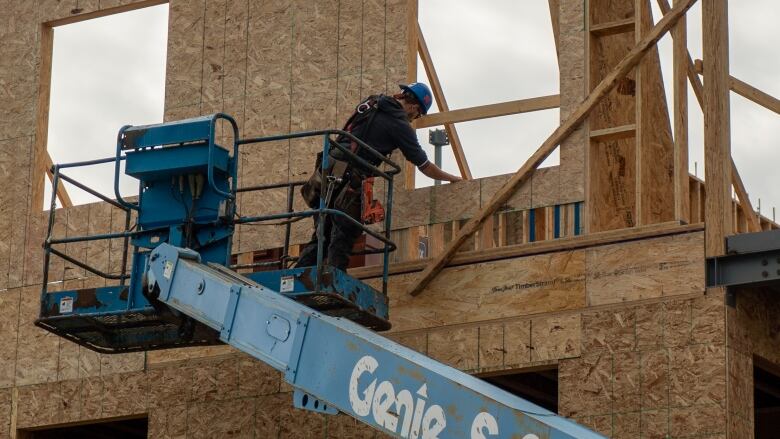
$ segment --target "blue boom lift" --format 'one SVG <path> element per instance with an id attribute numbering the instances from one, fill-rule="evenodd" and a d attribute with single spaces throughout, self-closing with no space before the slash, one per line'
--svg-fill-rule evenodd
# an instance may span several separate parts
<path id="1" fill-rule="evenodd" d="M 214 115 L 149 126 L 125 126 L 119 131 L 115 157 L 105 159 L 54 166 L 52 199 L 45 250 L 45 270 L 38 326 L 98 352 L 110 353 L 227 343 L 280 370 L 293 389 L 294 406 L 326 414 L 345 413 L 393 437 L 410 439 L 453 438 L 596 438 L 603 437 L 542 408 L 391 341 L 374 332 L 389 329 L 387 287 L 388 253 L 396 248 L 389 239 L 394 175 L 401 169 L 348 132 L 329 130 L 240 140 L 237 124 L 229 115 Z M 371 251 L 383 254 L 383 291 L 378 291 L 342 271 L 324 264 L 321 243 L 315 267 L 289 269 L 290 222 L 299 217 L 343 215 L 321 198 L 319 208 L 294 212 L 292 199 L 297 182 L 238 189 L 237 158 L 240 145 L 297 138 L 322 136 L 324 168 L 334 147 L 386 182 L 384 235 L 354 222 L 384 245 Z M 125 231 L 99 235 L 62 238 L 52 238 L 57 187 L 64 180 L 126 212 Z M 230 265 L 231 241 L 235 225 L 282 221 L 287 227 L 282 258 L 269 264 L 275 269 L 240 275 L 232 269 L 251 267 Z M 122 240 L 125 255 L 133 248 L 129 274 L 126 255 L 119 273 L 105 273 L 56 249 L 63 244 L 103 239 Z M 49 261 L 53 255 L 111 281 L 113 286 L 47 293 Z M 287 188 L 287 212 L 261 216 L 238 216 L 235 197 L 241 192 Z M 65 169 L 111 162 L 115 165 L 114 199 L 110 199 L 61 173 Z M 120 166 L 124 161 L 124 173 L 139 180 L 138 201 L 124 200 L 119 191 Z M 232 128 L 232 149 L 214 143 L 218 121 Z M 335 135 L 356 142 L 365 153 L 359 155 L 332 139 Z M 362 159 L 370 153 L 385 163 L 385 171 Z M 323 226 L 316 231 L 322 238 Z"/>

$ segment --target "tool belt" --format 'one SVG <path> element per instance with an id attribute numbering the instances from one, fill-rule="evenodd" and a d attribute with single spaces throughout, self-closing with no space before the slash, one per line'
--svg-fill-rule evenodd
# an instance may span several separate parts
<path id="1" fill-rule="evenodd" d="M 317 154 L 315 170 L 307 182 L 301 186 L 300 192 L 304 200 L 309 207 L 314 209 L 318 208 L 325 188 L 325 197 L 326 207 L 340 210 L 350 214 L 354 218 L 360 221 L 360 203 L 354 203 L 356 199 L 360 201 L 363 177 L 352 169 L 348 162 L 331 157 L 329 159 L 329 165 L 324 174 L 322 168 L 322 152 Z M 353 215 L 350 211 L 354 209 L 357 204 L 357 214 Z"/>

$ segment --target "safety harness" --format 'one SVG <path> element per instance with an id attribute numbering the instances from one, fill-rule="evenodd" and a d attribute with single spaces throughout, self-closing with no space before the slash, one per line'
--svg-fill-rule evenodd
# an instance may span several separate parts
<path id="1" fill-rule="evenodd" d="M 365 224 L 371 224 L 384 220 L 384 209 L 379 201 L 373 199 L 373 191 L 374 177 L 368 177 L 338 149 L 331 149 L 328 168 L 324 174 L 326 182 L 322 177 L 322 153 L 318 154 L 315 171 L 311 179 L 300 189 L 303 196 L 311 208 L 318 207 L 321 188 L 323 183 L 327 184 L 326 193 L 326 204 L 338 208 L 353 214 L 358 214 L 352 211 L 355 198 L 364 195 L 361 200 L 362 207 L 359 213 L 361 221 Z M 379 100 L 382 95 L 372 95 L 359 104 L 356 109 L 344 125 L 343 130 L 358 137 L 369 131 L 379 110 Z M 349 149 L 354 155 L 359 155 L 361 146 L 354 140 L 344 135 L 337 137 L 335 141 L 342 145 L 348 144 Z"/>

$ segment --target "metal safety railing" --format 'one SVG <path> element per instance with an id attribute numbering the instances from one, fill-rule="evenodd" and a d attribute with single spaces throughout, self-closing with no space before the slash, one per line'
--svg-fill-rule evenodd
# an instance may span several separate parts
<path id="1" fill-rule="evenodd" d="M 51 257 L 55 256 L 98 276 L 106 279 L 118 281 L 122 287 L 130 276 L 127 269 L 129 249 L 132 243 L 130 239 L 149 231 L 135 230 L 131 225 L 132 210 L 139 210 L 139 204 L 126 202 L 119 193 L 118 184 L 120 162 L 126 159 L 121 147 L 122 133 L 127 127 L 123 127 L 117 139 L 117 152 L 115 157 L 53 165 L 52 170 L 52 192 L 44 250 L 44 267 L 42 295 L 46 294 Z M 318 240 L 315 290 L 320 291 L 324 262 L 325 224 L 329 217 L 339 216 L 382 243 L 382 247 L 360 251 L 356 254 L 383 254 L 383 266 L 382 293 L 387 294 L 389 255 L 397 247 L 390 239 L 393 193 L 393 177 L 402 170 L 399 166 L 350 133 L 342 130 L 321 130 L 295 133 L 273 136 L 239 139 L 237 128 L 232 118 L 219 114 L 211 118 L 226 118 L 234 127 L 233 158 L 238 157 L 238 149 L 242 145 L 311 137 L 323 136 L 323 150 L 322 169 L 328 169 L 332 150 L 338 150 L 368 177 L 379 177 L 386 181 L 384 230 L 381 234 L 346 213 L 331 207 L 325 198 L 325 190 L 322 191 L 318 208 L 299 211 L 294 210 L 295 188 L 306 183 L 301 181 L 237 188 L 237 175 L 233 180 L 229 192 L 222 194 L 231 200 L 236 200 L 236 194 L 258 191 L 287 188 L 286 212 L 259 216 L 240 216 L 223 218 L 227 225 L 262 223 L 271 221 L 286 220 L 283 252 L 278 261 L 230 265 L 235 269 L 274 265 L 282 269 L 297 259 L 289 255 L 292 220 L 318 216 L 324 220 L 318 222 L 316 233 Z M 123 211 L 125 215 L 125 226 L 123 231 L 85 236 L 54 238 L 52 234 L 56 218 L 56 196 L 59 186 L 64 181 Z M 122 260 L 119 274 L 107 273 L 58 250 L 55 246 L 72 243 L 94 241 L 109 239 L 123 239 Z M 65 169 L 103 164 L 115 162 L 115 174 L 114 189 L 117 199 L 113 199 L 60 172 Z M 358 147 L 354 151 L 335 140 L 331 136 L 347 139 Z M 363 157 L 360 153 L 365 153 L 378 163 L 387 165 L 390 170 L 382 170 Z M 214 147 L 212 122 L 212 137 L 209 141 L 209 167 L 211 167 L 211 151 Z M 213 171 L 209 169 L 209 184 L 213 185 L 211 175 Z M 233 172 L 235 176 L 236 167 L 234 158 Z M 140 250 L 133 244 L 134 253 Z"/>
<path id="2" fill-rule="evenodd" d="M 275 265 L 285 269 L 286 262 L 296 260 L 289 255 L 291 224 L 289 220 L 316 216 L 324 219 L 317 222 L 317 257 L 315 290 L 319 292 L 324 262 L 325 224 L 329 217 L 339 216 L 382 243 L 381 248 L 363 250 L 358 254 L 383 254 L 383 262 L 382 292 L 387 295 L 387 283 L 389 271 L 389 253 L 398 248 L 390 239 L 392 215 L 393 189 L 393 177 L 402 170 L 398 165 L 349 132 L 341 130 L 319 130 L 279 135 L 242 139 L 237 142 L 238 146 L 243 145 L 301 138 L 323 136 L 323 155 L 321 169 L 325 170 L 329 168 L 332 149 L 338 150 L 354 165 L 358 165 L 365 177 L 380 177 L 388 183 L 384 202 L 385 207 L 384 229 L 383 234 L 373 230 L 344 212 L 330 207 L 326 197 L 327 189 L 320 190 L 319 208 L 300 211 L 293 210 L 294 188 L 306 183 L 301 181 L 240 188 L 237 192 L 261 191 L 287 187 L 287 211 L 283 213 L 249 217 L 241 217 L 236 220 L 235 224 L 248 224 L 282 220 L 288 220 L 285 225 L 285 235 L 283 251 L 279 260 L 248 264 L 237 264 L 230 267 L 236 269 Z M 388 166 L 390 170 L 384 171 L 359 155 L 363 152 Z M 330 137 L 342 136 L 356 145 L 355 151 Z M 323 176 L 322 185 L 329 184 Z"/>

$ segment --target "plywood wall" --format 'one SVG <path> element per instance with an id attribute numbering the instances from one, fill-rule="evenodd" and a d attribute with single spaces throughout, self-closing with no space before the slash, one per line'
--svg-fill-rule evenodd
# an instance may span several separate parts
<path id="1" fill-rule="evenodd" d="M 561 412 L 611 436 L 634 437 L 651 433 L 705 437 L 724 433 L 726 359 L 736 355 L 724 349 L 725 310 L 721 300 L 703 295 L 703 234 L 689 233 L 648 240 L 450 268 L 417 300 L 402 295 L 408 275 L 393 276 L 391 286 L 392 339 L 472 373 L 555 364 L 559 365 Z M 107 356 L 94 353 L 34 327 L 38 308 L 46 216 L 29 203 L 37 92 L 34 82 L 40 68 L 40 24 L 133 3 L 119 0 L 45 0 L 22 2 L 0 0 L 0 57 L 19 61 L 0 64 L 0 315 L 0 437 L 13 436 L 16 429 L 143 414 L 150 415 L 150 437 L 384 437 L 346 417 L 325 417 L 292 409 L 290 389 L 277 372 L 231 349 L 185 350 Z M 391 90 L 406 77 L 406 0 L 274 0 L 270 1 L 172 0 L 170 6 L 165 119 L 170 120 L 223 110 L 237 118 L 245 137 L 338 126 L 361 96 Z M 467 218 L 507 177 L 501 176 L 476 182 L 397 193 L 399 228 Z M 584 133 L 576 133 L 561 151 L 561 166 L 542 170 L 507 203 L 516 210 L 584 200 Z M 241 178 L 246 185 L 306 178 L 320 142 L 303 140 L 251 146 L 240 152 Z M 585 95 L 585 75 L 582 1 L 560 1 L 562 116 Z M 122 212 L 99 203 L 58 211 L 53 233 L 59 236 L 122 230 L 126 221 Z M 121 241 L 66 246 L 67 251 L 116 274 L 121 269 Z M 50 289 L 96 286 L 105 283 L 60 260 L 52 265 Z M 235 250 L 242 251 L 278 246 L 280 230 L 244 227 L 238 232 Z M 240 208 L 255 213 L 279 209 L 282 193 L 241 196 Z M 296 230 L 297 239 L 305 239 L 308 226 Z"/>

